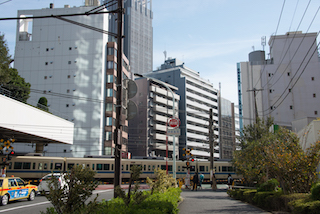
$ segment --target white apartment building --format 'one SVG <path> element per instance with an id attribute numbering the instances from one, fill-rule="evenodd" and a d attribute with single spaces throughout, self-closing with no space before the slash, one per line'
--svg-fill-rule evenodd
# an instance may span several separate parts
<path id="1" fill-rule="evenodd" d="M 172 94 L 165 86 L 154 81 L 148 78 L 141 78 L 135 80 L 138 87 L 138 91 L 136 95 L 132 100 L 137 104 L 138 109 L 136 117 L 129 121 L 128 140 L 128 150 L 132 156 L 139 156 L 166 157 L 167 147 L 168 144 L 168 158 L 172 158 L 173 150 L 173 141 L 175 141 L 175 152 L 178 157 L 179 153 L 179 136 L 167 135 L 167 130 L 172 128 L 167 126 L 168 120 L 173 117 L 173 99 Z M 174 92 L 177 90 L 177 88 L 172 85 L 166 84 L 174 93 L 175 112 L 179 113 L 179 104 L 180 96 Z M 179 117 L 177 113 L 175 117 Z"/>
<path id="2" fill-rule="evenodd" d="M 320 86 L 319 82 L 320 78 L 320 65 L 319 54 L 317 44 L 317 33 L 304 33 L 298 31 L 296 32 L 289 32 L 284 35 L 271 36 L 269 41 L 270 51 L 270 56 L 265 60 L 265 51 L 256 51 L 249 53 L 249 62 L 241 62 L 237 64 L 239 91 L 239 103 L 240 125 L 247 125 L 255 121 L 257 116 L 261 118 L 265 118 L 269 116 L 273 117 L 275 124 L 290 128 L 291 130 L 293 121 L 305 118 L 315 118 L 320 116 L 320 103 L 319 96 Z"/>
<path id="3" fill-rule="evenodd" d="M 213 85 L 207 80 L 202 79 L 199 73 L 185 66 L 183 62 L 176 59 L 168 59 L 161 65 L 160 69 L 143 75 L 147 77 L 152 77 L 179 88 L 176 92 L 180 97 L 179 108 L 179 118 L 181 122 L 180 128 L 181 132 L 179 138 L 179 153 L 184 154 L 183 148 L 193 148 L 192 153 L 196 159 L 207 159 L 210 157 L 209 134 L 209 112 L 211 108 L 213 111 L 213 118 L 214 122 L 213 126 L 215 126 L 214 133 L 216 139 L 216 143 L 219 144 L 218 117 L 218 90 L 213 88 Z M 219 158 L 219 150 L 216 146 L 214 154 L 214 158 Z M 179 158 L 182 158 L 181 154 Z"/>
<path id="4" fill-rule="evenodd" d="M 31 84 L 31 96 L 29 100 L 38 101 L 40 97 L 46 97 L 48 101 L 49 111 L 74 123 L 74 136 L 73 145 L 69 146 L 55 145 L 50 145 L 44 148 L 47 156 L 67 156 L 82 157 L 86 155 L 113 155 L 112 133 L 114 128 L 115 112 L 115 101 L 116 88 L 115 84 L 116 68 L 116 57 L 117 47 L 115 43 L 108 43 L 108 35 L 55 18 L 18 19 L 17 28 L 15 58 L 15 67 L 23 78 Z M 86 5 L 93 6 L 71 7 L 67 5 L 63 8 L 54 8 L 52 3 L 49 8 L 30 10 L 18 10 L 18 17 L 31 16 L 35 17 L 66 14 L 77 14 L 89 11 L 98 5 L 98 1 L 86 1 Z M 98 15 L 88 15 L 61 17 L 66 19 L 100 29 L 108 31 L 109 15 L 106 13 Z M 16 148 L 26 152 L 33 152 L 32 145 L 26 144 Z M 123 71 L 125 76 L 129 76 L 128 60 L 124 56 Z M 127 138 L 125 130 L 122 137 Z M 121 148 L 126 151 L 126 144 Z"/>

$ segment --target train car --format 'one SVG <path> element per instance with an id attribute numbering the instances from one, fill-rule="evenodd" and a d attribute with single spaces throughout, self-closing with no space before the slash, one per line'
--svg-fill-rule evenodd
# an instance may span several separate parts
<path id="1" fill-rule="evenodd" d="M 102 181 L 112 183 L 114 176 L 114 158 L 74 158 L 56 157 L 34 156 L 14 156 L 9 162 L 7 169 L 7 176 L 12 176 L 10 175 L 18 176 L 26 180 L 36 180 L 41 178 L 47 174 L 54 172 L 69 171 L 73 166 L 80 165 L 84 167 L 89 167 L 96 172 L 95 178 Z M 132 165 L 139 165 L 142 169 L 140 178 L 143 180 L 147 178 L 155 178 L 154 170 L 158 168 L 166 170 L 166 162 L 168 165 L 168 173 L 172 174 L 173 160 L 168 161 L 164 160 L 144 158 L 145 159 L 122 159 L 121 164 L 121 177 L 123 182 L 128 181 L 130 176 L 130 169 Z M 229 172 L 235 180 L 241 178 L 237 175 L 236 175 L 231 163 L 227 161 L 215 161 L 214 164 L 216 179 L 220 182 L 226 181 Z M 190 175 L 193 175 L 196 171 L 205 175 L 205 183 L 210 180 L 210 161 L 196 161 L 191 163 Z M 176 161 L 176 178 L 184 178 L 187 172 L 186 165 L 186 161 Z"/>

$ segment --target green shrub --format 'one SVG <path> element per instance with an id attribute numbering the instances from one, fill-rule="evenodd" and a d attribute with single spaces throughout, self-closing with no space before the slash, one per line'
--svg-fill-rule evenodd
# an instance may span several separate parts
<path id="1" fill-rule="evenodd" d="M 253 203 L 253 199 L 255 195 L 257 192 L 257 190 L 256 189 L 250 190 L 252 189 L 245 191 L 243 193 L 243 200 L 249 203 Z"/>
<path id="2" fill-rule="evenodd" d="M 155 214 L 170 213 L 175 214 L 179 212 L 178 206 L 178 202 L 180 199 L 181 188 L 170 188 L 164 193 L 155 193 L 151 195 L 149 191 L 144 191 L 144 194 L 150 194 L 147 198 L 139 204 L 133 203 L 129 204 L 129 206 L 126 206 L 122 198 L 116 198 L 107 202 L 103 201 L 100 205 L 104 208 L 94 213 L 100 214 L 104 213 L 113 214 Z"/>
<path id="3" fill-rule="evenodd" d="M 289 202 L 289 205 L 292 206 L 293 210 L 293 213 L 305 214 L 315 214 L 319 213 L 320 207 L 320 201 L 318 200 L 315 201 L 310 198 L 303 198 L 305 199 L 300 199 Z"/>
<path id="4" fill-rule="evenodd" d="M 275 191 L 278 186 L 279 186 L 279 182 L 275 179 L 271 179 L 261 184 L 259 188 L 256 190 L 259 192 L 274 191 Z"/>
<path id="5" fill-rule="evenodd" d="M 320 182 L 319 182 L 315 184 L 314 184 L 311 189 L 311 198 L 314 200 L 320 200 Z"/>
<path id="6" fill-rule="evenodd" d="M 269 208 L 266 206 L 268 206 L 266 202 L 267 201 L 267 197 L 273 196 L 274 194 L 274 192 L 257 192 L 254 197 L 253 200 L 254 204 L 255 204 L 260 207 L 263 208 Z"/>

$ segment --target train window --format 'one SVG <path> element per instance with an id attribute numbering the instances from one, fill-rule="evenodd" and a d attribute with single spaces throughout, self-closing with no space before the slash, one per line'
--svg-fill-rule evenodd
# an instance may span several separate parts
<path id="1" fill-rule="evenodd" d="M 228 168 L 228 172 L 233 172 L 233 167 L 229 166 Z"/>
<path id="2" fill-rule="evenodd" d="M 33 163 L 33 165 L 32 169 L 35 169 L 36 165 L 36 163 Z"/>
<path id="3" fill-rule="evenodd" d="M 41 170 L 42 170 L 42 165 L 44 164 L 40 163 L 39 162 L 38 169 Z"/>
<path id="4" fill-rule="evenodd" d="M 9 169 L 12 169 L 12 162 L 9 162 Z"/>
<path id="5" fill-rule="evenodd" d="M 95 168 L 95 166 L 94 168 L 95 164 L 92 164 L 92 170 L 96 169 Z"/>
<path id="6" fill-rule="evenodd" d="M 222 172 L 227 172 L 227 167 L 226 166 L 222 166 Z"/>
<path id="7" fill-rule="evenodd" d="M 87 166 L 88 169 L 90 166 L 90 164 L 85 165 Z"/>
<path id="8" fill-rule="evenodd" d="M 199 171 L 203 172 L 204 170 L 205 172 L 205 167 L 204 166 L 200 166 L 199 169 Z"/>
<path id="9" fill-rule="evenodd" d="M 221 172 L 221 167 L 219 165 L 219 172 Z"/>
<path id="10" fill-rule="evenodd" d="M 55 163 L 55 170 L 61 170 L 62 168 L 62 163 Z"/>
<path id="11" fill-rule="evenodd" d="M 144 165 L 143 170 L 144 171 L 146 171 L 146 165 Z"/>
<path id="12" fill-rule="evenodd" d="M 68 169 L 69 170 L 73 168 L 74 164 L 75 163 L 68 163 L 67 167 Z"/>
<path id="13" fill-rule="evenodd" d="M 210 171 L 208 170 L 208 166 L 206 166 L 206 172 Z"/>
<path id="14" fill-rule="evenodd" d="M 124 166 L 122 164 L 121 166 L 121 170 L 123 171 L 124 170 Z"/>
<path id="15" fill-rule="evenodd" d="M 22 167 L 22 162 L 15 162 L 14 165 L 14 169 L 21 169 Z"/>
<path id="16" fill-rule="evenodd" d="M 180 171 L 181 170 L 179 165 L 178 167 L 178 171 Z"/>
<path id="17" fill-rule="evenodd" d="M 96 170 L 102 170 L 102 164 L 96 164 Z"/>
<path id="18" fill-rule="evenodd" d="M 24 162 L 23 165 L 23 169 L 31 169 L 31 163 L 29 162 Z"/>
<path id="19" fill-rule="evenodd" d="M 161 165 L 161 170 L 166 170 L 166 165 Z"/>
<path id="20" fill-rule="evenodd" d="M 151 165 L 148 165 L 148 171 L 151 171 Z"/>
<path id="21" fill-rule="evenodd" d="M 126 171 L 128 171 L 128 164 L 126 164 Z"/>
<path id="22" fill-rule="evenodd" d="M 114 164 L 111 165 L 111 169 L 113 172 L 114 168 Z"/>
<path id="23" fill-rule="evenodd" d="M 47 169 L 48 165 L 47 167 L 47 163 L 44 163 L 44 169 Z"/>
<path id="24" fill-rule="evenodd" d="M 110 164 L 103 164 L 103 165 L 104 168 L 102 169 L 106 170 L 110 170 Z"/>
<path id="25" fill-rule="evenodd" d="M 155 165 L 152 166 L 153 172 L 155 168 Z M 158 166 L 159 168 L 159 165 Z"/>
<path id="26" fill-rule="evenodd" d="M 53 163 L 50 164 L 50 168 L 52 171 L 53 167 Z"/>

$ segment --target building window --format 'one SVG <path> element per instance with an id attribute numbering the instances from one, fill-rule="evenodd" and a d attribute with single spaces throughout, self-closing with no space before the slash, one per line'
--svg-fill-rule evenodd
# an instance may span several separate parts
<path id="1" fill-rule="evenodd" d="M 107 89 L 107 97 L 112 97 L 113 95 L 113 89 Z"/>
<path id="2" fill-rule="evenodd" d="M 45 65 L 48 65 L 48 62 L 45 62 Z"/>
<path id="3" fill-rule="evenodd" d="M 272 93 L 272 89 L 270 89 L 269 92 Z"/>
<path id="4" fill-rule="evenodd" d="M 114 68 L 114 64 L 113 61 L 107 61 L 107 69 L 113 69 Z"/>
<path id="5" fill-rule="evenodd" d="M 71 92 L 70 91 L 70 89 L 67 89 L 67 93 Z"/>
<path id="6" fill-rule="evenodd" d="M 112 132 L 106 132 L 106 139 L 107 141 L 111 141 L 112 139 Z"/>
<path id="7" fill-rule="evenodd" d="M 68 75 L 68 78 L 70 78 L 70 75 Z"/>
<path id="8" fill-rule="evenodd" d="M 290 72 L 289 73 L 288 71 L 287 76 L 290 76 Z"/>
<path id="9" fill-rule="evenodd" d="M 69 107 L 69 104 L 66 104 L 66 107 Z"/>
<path id="10" fill-rule="evenodd" d="M 112 111 L 113 103 L 106 103 L 106 111 Z"/>
<path id="11" fill-rule="evenodd" d="M 314 114 L 317 115 L 319 113 L 316 111 L 314 111 Z"/>
<path id="12" fill-rule="evenodd" d="M 46 48 L 47 53 L 49 50 L 49 48 Z"/>
<path id="13" fill-rule="evenodd" d="M 107 83 L 113 83 L 113 75 L 107 75 Z"/>
<path id="14" fill-rule="evenodd" d="M 311 80 L 314 81 L 314 77 L 311 77 Z"/>
<path id="15" fill-rule="evenodd" d="M 293 108 L 293 106 L 291 104 L 290 107 L 291 111 Z"/>
<path id="16" fill-rule="evenodd" d="M 53 64 L 53 61 L 51 61 L 50 64 Z"/>
<path id="17" fill-rule="evenodd" d="M 107 117 L 106 120 L 106 126 L 112 126 L 112 117 Z"/>
<path id="18" fill-rule="evenodd" d="M 47 76 L 44 76 L 44 79 L 47 79 Z"/>
<path id="19" fill-rule="evenodd" d="M 316 96 L 315 92 L 313 95 L 314 99 Z"/>
<path id="20" fill-rule="evenodd" d="M 72 47 L 69 47 L 69 50 L 72 50 Z"/>
<path id="21" fill-rule="evenodd" d="M 289 92 L 291 92 L 291 89 L 289 89 Z"/>

